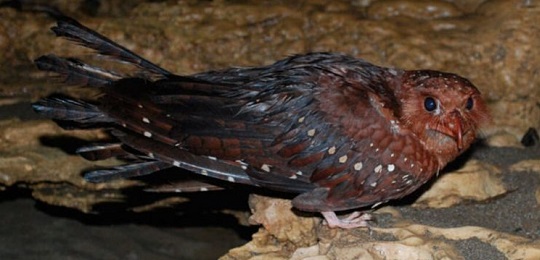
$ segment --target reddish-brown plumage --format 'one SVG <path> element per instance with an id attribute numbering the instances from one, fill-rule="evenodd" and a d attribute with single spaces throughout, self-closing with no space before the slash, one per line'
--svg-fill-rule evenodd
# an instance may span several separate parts
<path id="1" fill-rule="evenodd" d="M 117 177 L 135 176 L 175 166 L 218 179 L 299 194 L 292 202 L 299 210 L 321 212 L 331 226 L 349 228 L 365 225 L 368 218 L 360 213 L 341 220 L 332 212 L 375 205 L 410 194 L 471 145 L 481 124 L 488 120 L 486 108 L 478 90 L 467 80 L 453 74 L 434 71 L 408 71 L 380 67 L 342 54 L 314 53 L 294 56 L 265 67 L 228 69 L 180 77 L 156 66 L 70 19 L 64 17 L 53 30 L 56 34 L 81 43 L 102 53 L 136 65 L 152 78 L 143 79 L 124 76 L 120 81 L 118 75 L 75 61 L 48 56 L 35 60 L 39 68 L 56 72 L 65 77 L 67 81 L 101 88 L 104 94 L 95 104 L 66 98 L 51 98 L 42 100 L 33 106 L 37 111 L 57 119 L 85 125 L 107 125 L 115 129 L 112 133 L 123 145 L 110 145 L 81 149 L 81 155 L 93 159 L 111 156 L 127 156 L 137 159 L 130 164 L 110 170 L 89 172 L 85 177 L 91 181 L 102 181 Z M 122 154 L 118 147 L 129 147 Z M 203 191 L 211 188 L 202 186 Z"/>

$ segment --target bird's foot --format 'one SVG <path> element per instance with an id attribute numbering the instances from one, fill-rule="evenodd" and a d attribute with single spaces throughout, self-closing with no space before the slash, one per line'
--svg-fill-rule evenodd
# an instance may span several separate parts
<path id="1" fill-rule="evenodd" d="M 329 227 L 333 228 L 337 227 L 345 229 L 349 229 L 361 227 L 369 227 L 369 222 L 373 219 L 372 215 L 367 213 L 356 211 L 344 218 L 339 219 L 335 213 L 331 211 L 321 212 L 324 217 Z"/>

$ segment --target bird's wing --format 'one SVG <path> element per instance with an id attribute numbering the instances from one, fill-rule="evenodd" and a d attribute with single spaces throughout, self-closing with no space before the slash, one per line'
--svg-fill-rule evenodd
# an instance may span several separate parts
<path id="1" fill-rule="evenodd" d="M 380 75 L 380 68 L 347 56 L 322 53 L 295 56 L 265 67 L 228 70 L 204 73 L 186 77 L 173 75 L 76 22 L 67 19 L 53 29 L 57 35 L 66 37 L 122 61 L 127 61 L 151 73 L 162 75 L 161 80 L 134 78 L 118 79 L 120 75 L 73 60 L 49 56 L 37 60 L 41 69 L 57 72 L 70 83 L 101 87 L 103 94 L 96 105 L 76 100 L 60 99 L 43 101 L 34 107 L 57 119 L 86 123 L 108 123 L 118 130 L 114 133 L 124 144 L 138 153 L 127 152 L 140 159 L 130 164 L 107 171 L 88 173 L 89 180 L 98 180 L 121 176 L 146 174 L 171 166 L 177 166 L 219 179 L 261 186 L 291 192 L 305 192 L 322 185 L 328 185 L 351 169 L 351 150 L 355 145 L 355 137 L 346 131 L 365 128 L 365 112 L 372 108 L 369 99 L 369 93 L 380 91 L 378 82 L 373 83 L 373 75 Z M 111 147 L 99 149 L 102 155 L 118 152 Z M 349 117 L 356 112 L 360 120 Z M 350 75 L 358 78 L 349 82 Z"/>

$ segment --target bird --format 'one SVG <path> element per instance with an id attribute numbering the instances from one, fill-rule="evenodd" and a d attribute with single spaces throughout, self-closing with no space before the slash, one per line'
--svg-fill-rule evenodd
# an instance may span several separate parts
<path id="1" fill-rule="evenodd" d="M 483 126 L 491 120 L 487 106 L 478 89 L 467 79 L 452 73 L 432 70 L 409 70 L 378 66 L 362 59 L 338 53 L 314 52 L 289 56 L 270 65 L 254 67 L 234 67 L 186 75 L 175 74 L 147 60 L 69 17 L 57 17 L 57 24 L 50 29 L 57 35 L 91 49 L 111 60 L 133 65 L 136 73 L 121 73 L 85 63 L 79 59 L 59 57 L 53 54 L 44 55 L 34 60 L 38 69 L 56 74 L 65 84 L 82 86 L 99 90 L 99 96 L 92 100 L 55 95 L 43 98 L 32 104 L 34 110 L 68 128 L 105 128 L 116 142 L 92 144 L 78 148 L 77 153 L 89 160 L 101 160 L 113 157 L 123 158 L 126 163 L 118 166 L 86 172 L 83 177 L 90 182 L 101 182 L 150 174 L 176 167 L 226 183 L 255 186 L 261 189 L 294 194 L 291 205 L 300 211 L 321 213 L 329 227 L 346 229 L 370 226 L 371 216 L 364 210 L 410 194 L 438 174 L 440 170 L 471 146 Z M 205 191 L 214 188 L 215 184 L 195 183 L 195 190 Z M 358 210 L 347 216 L 338 216 L 343 211 Z"/>

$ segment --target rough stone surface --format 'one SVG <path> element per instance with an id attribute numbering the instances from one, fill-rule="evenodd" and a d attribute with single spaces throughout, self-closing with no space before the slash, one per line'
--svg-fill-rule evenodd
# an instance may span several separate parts
<path id="1" fill-rule="evenodd" d="M 417 199 L 413 206 L 438 208 L 439 207 L 449 207 L 465 201 L 482 201 L 499 196 L 507 192 L 507 190 L 500 178 L 501 170 L 492 165 L 475 160 L 470 160 L 464 166 L 456 171 L 443 175 L 424 193 Z"/>
<path id="2" fill-rule="evenodd" d="M 380 65 L 414 69 L 432 69 L 453 72 L 470 79 L 487 98 L 494 122 L 483 131 L 487 148 L 470 161 L 443 175 L 416 202 L 415 206 L 384 207 L 374 212 L 378 222 L 370 229 L 342 230 L 326 228 L 318 216 L 292 211 L 289 200 L 253 196 L 249 201 L 253 212 L 250 222 L 262 225 L 250 242 L 229 252 L 223 259 L 534 259 L 540 258 L 538 207 L 540 199 L 540 148 L 523 149 L 519 141 L 529 127 L 540 129 L 540 48 L 539 5 L 533 1 L 481 0 L 470 1 L 412 0 L 288 1 L 102 1 L 100 7 L 83 0 L 47 1 L 92 28 L 171 71 L 184 74 L 233 66 L 255 66 L 269 64 L 288 55 L 312 51 L 331 51 L 347 53 Z M 31 115 L 28 103 L 53 92 L 92 97 L 96 93 L 59 84 L 34 68 L 31 60 L 48 53 L 81 58 L 104 67 L 119 67 L 127 73 L 132 69 L 96 56 L 87 50 L 53 36 L 49 29 L 55 22 L 42 14 L 21 12 L 5 8 L 0 10 L 0 147 L 0 190 L 13 186 L 29 187 L 37 200 L 90 212 L 97 205 L 129 199 L 125 191 L 144 184 L 138 181 L 119 181 L 98 185 L 86 183 L 81 177 L 82 170 L 96 166 L 74 155 L 74 145 L 108 139 L 107 133 L 100 131 L 64 131 L 54 124 Z M 187 200 L 174 196 L 139 205 L 131 210 L 146 211 L 183 204 Z M 113 159 L 106 164 L 120 163 Z"/>
<path id="3" fill-rule="evenodd" d="M 279 241 L 289 241 L 299 247 L 309 245 L 315 242 L 317 238 L 315 235 L 315 228 L 319 221 L 320 220 L 310 217 L 300 217 L 292 210 L 292 205 L 290 200 L 282 199 L 267 200 L 265 197 L 254 194 L 250 198 L 249 203 L 253 213 L 250 219 L 251 224 L 258 225 L 260 224 Z"/>
<path id="4" fill-rule="evenodd" d="M 173 2 L 148 2 L 140 1 L 118 6 L 105 4 L 95 11 L 98 16 L 91 17 L 80 7 L 85 1 L 56 1 L 61 8 L 85 24 L 170 70 L 182 74 L 234 66 L 250 66 L 267 64 L 291 54 L 313 51 L 337 51 L 357 56 L 377 64 L 413 69 L 426 68 L 455 72 L 472 80 L 487 97 L 494 116 L 494 124 L 485 131 L 486 135 L 509 134 L 517 141 L 529 127 L 540 128 L 540 108 L 537 103 L 540 98 L 539 53 L 538 6 L 529 1 L 490 0 L 486 1 L 445 1 L 429 0 L 419 1 L 397 0 L 361 1 L 339 1 L 319 0 L 298 4 L 290 2 L 254 1 Z M 52 52 L 72 56 L 89 56 L 87 51 L 55 38 L 45 29 L 54 23 L 48 17 L 33 13 L 20 13 L 4 8 L 0 13 L 0 51 L 4 58 L 0 63 L 0 69 L 8 75 L 0 80 L 0 93 L 16 99 L 41 96 L 52 89 L 43 85 L 42 74 L 34 70 L 31 61 L 41 55 Z"/>
<path id="5" fill-rule="evenodd" d="M 274 231 L 262 228 L 253 237 L 253 241 L 241 247 L 232 250 L 220 259 L 467 259 L 454 244 L 468 240 L 474 240 L 494 247 L 494 255 L 502 255 L 508 259 L 534 259 L 540 257 L 540 241 L 530 239 L 480 227 L 469 226 L 450 228 L 440 228 L 426 225 L 416 224 L 397 215 L 393 215 L 393 224 L 388 227 L 371 227 L 367 229 L 343 230 L 329 228 L 322 224 L 315 225 L 312 230 L 317 240 L 312 241 L 304 246 L 292 246 L 294 240 L 301 239 L 305 236 L 293 237 L 287 237 L 291 240 L 280 239 Z M 280 207 L 277 212 L 263 207 L 251 208 L 259 219 L 271 219 L 275 222 L 287 223 L 284 228 L 292 226 L 291 222 L 306 222 L 305 217 L 293 217 L 290 207 Z M 283 200 L 267 197 L 257 196 L 258 203 L 267 205 L 286 204 Z M 386 210 L 380 209 L 375 215 Z M 263 222 L 259 222 L 265 227 L 268 226 Z M 311 240 L 312 236 L 307 236 L 307 240 Z M 262 213 L 266 217 L 260 217 Z"/>
<path id="6" fill-rule="evenodd" d="M 518 171 L 533 172 L 540 173 L 540 159 L 532 159 L 530 160 L 524 160 L 516 163 L 510 166 L 510 170 L 513 171 L 520 172 Z"/>
<path id="7" fill-rule="evenodd" d="M 103 139 L 106 134 L 102 131 L 88 131 L 84 130 L 70 131 L 63 130 L 50 120 L 42 120 L 22 121 L 14 119 L 0 121 L 0 181 L 4 186 L 23 185 L 33 189 L 33 197 L 51 204 L 80 209 L 85 212 L 90 212 L 94 203 L 107 202 L 122 200 L 122 196 L 119 189 L 135 185 L 136 181 L 119 181 L 100 184 L 93 184 L 85 182 L 81 177 L 81 171 L 87 168 L 94 167 L 94 164 L 83 159 L 69 151 L 61 151 L 62 143 L 80 143 Z M 111 160 L 102 165 L 119 163 L 115 160 Z M 100 192 L 90 192 L 100 190 Z"/>

